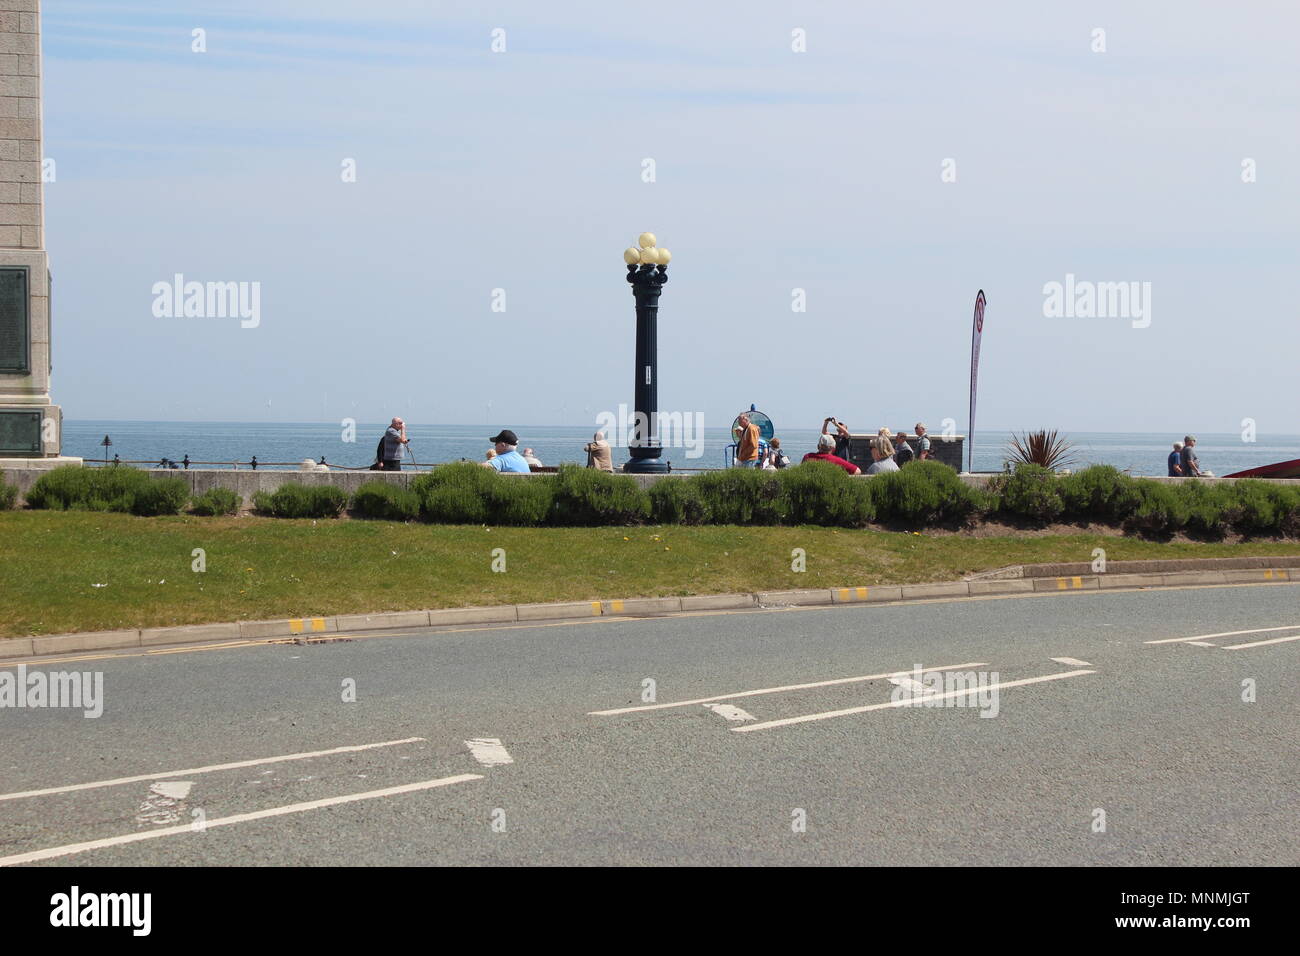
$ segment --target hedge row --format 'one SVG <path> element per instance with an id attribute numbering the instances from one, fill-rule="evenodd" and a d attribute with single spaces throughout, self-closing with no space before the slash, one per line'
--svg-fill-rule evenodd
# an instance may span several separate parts
<path id="1" fill-rule="evenodd" d="M 574 466 L 562 466 L 557 474 L 522 479 L 502 476 L 473 463 L 450 464 L 416 477 L 406 489 L 381 481 L 366 482 L 351 498 L 339 488 L 286 483 L 275 491 L 254 494 L 257 511 L 282 518 L 335 518 L 348 508 L 358 517 L 463 524 L 575 526 L 658 524 L 823 525 L 860 528 L 874 522 L 910 527 L 957 526 L 976 518 L 1000 518 L 1030 524 L 1098 522 L 1157 537 L 1183 531 L 1203 537 L 1221 537 L 1229 533 L 1300 537 L 1300 488 L 1243 479 L 1230 485 L 1190 482 L 1172 485 L 1131 477 L 1109 466 L 1095 466 L 1064 477 L 1032 464 L 993 479 L 986 491 L 969 487 L 947 466 L 929 460 L 865 481 L 853 479 L 833 465 L 813 461 L 777 472 L 733 469 L 661 481 L 644 490 L 631 478 Z M 222 487 L 190 499 L 183 479 L 155 478 L 132 468 L 58 468 L 39 478 L 26 499 L 33 508 L 125 511 L 142 515 L 178 513 L 188 503 L 196 514 L 229 514 L 237 512 L 239 495 Z M 0 508 L 15 496 L 0 484 Z"/>

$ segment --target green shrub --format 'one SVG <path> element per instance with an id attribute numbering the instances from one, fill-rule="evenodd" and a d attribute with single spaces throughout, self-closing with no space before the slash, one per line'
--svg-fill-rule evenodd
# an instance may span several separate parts
<path id="1" fill-rule="evenodd" d="M 17 499 L 18 489 L 16 486 L 0 481 L 0 510 L 8 510 L 14 507 Z"/>
<path id="2" fill-rule="evenodd" d="M 649 488 L 653 521 L 658 524 L 673 524 L 696 525 L 707 523 L 711 518 L 700 492 L 697 479 L 692 478 L 672 478 L 661 480 Z"/>
<path id="3" fill-rule="evenodd" d="M 419 516 L 420 508 L 420 498 L 414 491 L 380 480 L 364 482 L 352 498 L 351 506 L 353 513 L 359 517 L 400 521 L 416 520 Z"/>
<path id="4" fill-rule="evenodd" d="M 1293 524 L 1294 513 L 1300 505 L 1296 490 L 1256 480 L 1245 479 L 1236 482 L 1231 486 L 1227 499 L 1226 509 L 1229 521 L 1238 532 L 1248 535 L 1278 535 Z"/>
<path id="5" fill-rule="evenodd" d="M 617 476 L 595 469 L 590 469 L 574 465 L 561 465 L 555 479 L 553 508 L 551 512 L 554 523 L 565 525 L 613 525 L 633 523 L 646 520 L 651 514 L 650 496 L 629 476 Z"/>
<path id="6" fill-rule="evenodd" d="M 178 514 L 191 498 L 187 481 L 178 477 L 151 479 L 135 490 L 129 509 L 132 514 L 143 516 L 154 516 L 166 514 Z"/>
<path id="7" fill-rule="evenodd" d="M 281 485 L 275 492 L 256 492 L 253 497 L 255 507 L 259 512 L 281 518 L 334 518 L 339 516 L 348 503 L 347 494 L 340 489 L 329 485 L 311 486 L 290 482 Z"/>
<path id="8" fill-rule="evenodd" d="M 1113 524 L 1120 524 L 1137 508 L 1139 496 L 1134 487 L 1134 479 L 1112 466 L 1096 464 L 1058 480 L 1059 491 L 1063 502 L 1063 514 L 1068 520 L 1081 521 L 1093 520 Z"/>
<path id="9" fill-rule="evenodd" d="M 1065 508 L 1059 481 L 1051 470 L 1041 465 L 1018 464 L 1012 473 L 995 479 L 996 492 L 999 497 L 999 508 L 1004 514 L 1040 523 L 1047 523 L 1061 516 Z"/>
<path id="10" fill-rule="evenodd" d="M 237 513 L 242 502 L 241 496 L 232 490 L 222 487 L 216 487 L 194 497 L 191 504 L 191 509 L 194 514 L 206 516 L 228 515 Z"/>
<path id="11" fill-rule="evenodd" d="M 870 482 L 851 477 L 840 467 L 826 462 L 810 461 L 776 472 L 786 503 L 786 521 L 791 524 L 810 524 L 849 527 L 864 527 L 875 518 L 876 510 Z"/>
<path id="12" fill-rule="evenodd" d="M 470 461 L 440 466 L 427 474 L 421 475 L 412 482 L 411 489 L 419 498 L 421 518 L 431 522 L 461 524 L 485 524 L 490 518 L 490 493 L 499 476 L 492 471 Z"/>
<path id="13" fill-rule="evenodd" d="M 688 480 L 695 482 L 710 523 L 773 525 L 780 524 L 788 516 L 788 502 L 783 492 L 784 487 L 776 472 L 753 469 L 731 468 L 724 470 L 705 473 Z"/>
<path id="14" fill-rule="evenodd" d="M 1151 536 L 1163 536 L 1172 534 L 1185 526 L 1189 518 L 1189 509 L 1186 498 L 1175 486 L 1151 482 L 1139 482 L 1135 485 L 1137 496 L 1137 505 L 1123 525 L 1128 530 Z"/>
<path id="15" fill-rule="evenodd" d="M 1181 483 L 1173 487 L 1181 498 L 1187 512 L 1185 528 L 1189 533 L 1212 538 L 1222 538 L 1230 528 L 1231 502 L 1231 488 L 1195 481 Z"/>
<path id="16" fill-rule="evenodd" d="M 527 477 L 510 477 L 488 473 L 492 480 L 488 497 L 490 520 L 497 524 L 516 526 L 534 526 L 548 523 L 554 507 L 556 480 L 551 475 Z"/>
<path id="17" fill-rule="evenodd" d="M 926 460 L 911 463 L 899 471 L 875 476 L 867 483 L 876 515 L 883 521 L 910 524 L 951 524 L 963 522 L 983 505 L 983 495 L 963 483 L 954 469 L 939 462 Z"/>

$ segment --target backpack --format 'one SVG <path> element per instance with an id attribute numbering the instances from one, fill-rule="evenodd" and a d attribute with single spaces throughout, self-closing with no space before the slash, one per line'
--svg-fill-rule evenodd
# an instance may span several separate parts
<path id="1" fill-rule="evenodd" d="M 369 470 L 383 470 L 383 454 L 385 437 L 382 435 L 376 448 L 375 461 L 369 468 Z"/>

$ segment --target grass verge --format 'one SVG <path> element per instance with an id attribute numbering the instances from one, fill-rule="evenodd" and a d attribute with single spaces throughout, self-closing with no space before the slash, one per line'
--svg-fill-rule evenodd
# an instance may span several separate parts
<path id="1" fill-rule="evenodd" d="M 938 581 L 1012 564 L 1091 560 L 1093 547 L 1105 547 L 1108 560 L 1300 554 L 1300 542 L 1259 541 L 1240 543 L 1153 542 L 1108 533 L 974 537 L 806 527 L 667 526 L 662 527 L 534 528 L 404 524 L 392 522 L 177 516 L 146 518 L 110 513 L 20 511 L 0 513 L 0 637 L 409 609 Z M 806 573 L 791 571 L 793 548 L 806 551 Z M 492 572 L 493 548 L 505 549 L 506 573 Z M 195 549 L 203 549 L 206 571 L 192 571 Z"/>

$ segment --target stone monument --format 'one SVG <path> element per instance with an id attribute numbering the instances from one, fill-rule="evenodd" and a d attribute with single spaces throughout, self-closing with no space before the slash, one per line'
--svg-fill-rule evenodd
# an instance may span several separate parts
<path id="1" fill-rule="evenodd" d="M 81 462 L 61 457 L 62 410 L 50 398 L 51 349 L 50 298 L 51 283 L 44 244 L 42 127 L 39 0 L 0 0 L 0 466 L 21 467 Z"/>

